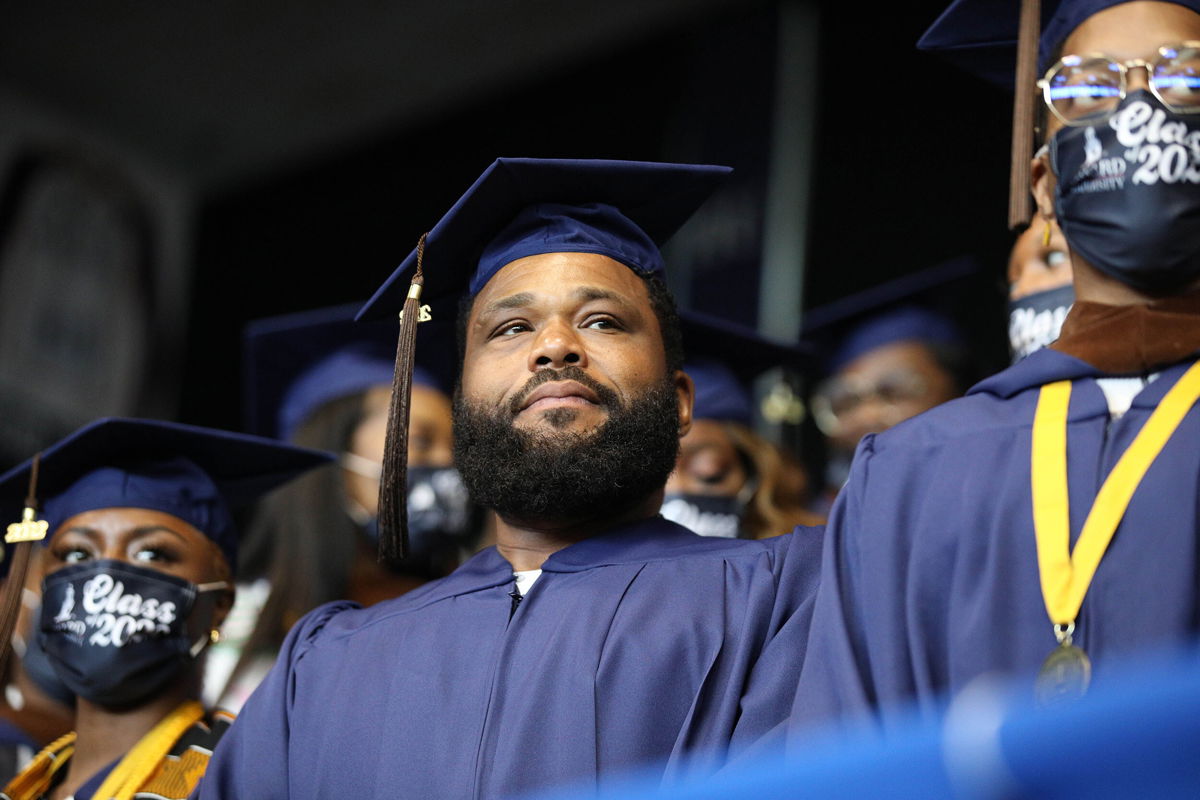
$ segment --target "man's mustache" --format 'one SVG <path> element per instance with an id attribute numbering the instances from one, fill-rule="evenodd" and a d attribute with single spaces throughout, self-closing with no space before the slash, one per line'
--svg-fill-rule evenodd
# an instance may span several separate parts
<path id="1" fill-rule="evenodd" d="M 545 383 L 557 381 L 575 381 L 594 392 L 601 406 L 610 407 L 618 405 L 618 397 L 615 391 L 601 384 L 576 365 L 568 365 L 560 369 L 544 369 L 537 371 L 514 397 L 509 405 L 509 412 L 514 417 L 520 413 L 529 394 Z"/>

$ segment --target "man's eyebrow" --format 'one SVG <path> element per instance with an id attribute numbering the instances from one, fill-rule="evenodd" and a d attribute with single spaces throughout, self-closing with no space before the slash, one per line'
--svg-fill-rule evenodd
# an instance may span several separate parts
<path id="1" fill-rule="evenodd" d="M 610 290 L 597 287 L 587 286 L 583 286 L 578 288 L 572 293 L 574 297 L 582 301 L 609 300 L 627 304 L 627 299 L 623 296 Z"/>
<path id="2" fill-rule="evenodd" d="M 531 305 L 534 300 L 533 294 L 528 292 L 521 292 L 504 297 L 490 303 L 485 307 L 480 316 L 489 315 L 499 311 L 525 307 Z"/>

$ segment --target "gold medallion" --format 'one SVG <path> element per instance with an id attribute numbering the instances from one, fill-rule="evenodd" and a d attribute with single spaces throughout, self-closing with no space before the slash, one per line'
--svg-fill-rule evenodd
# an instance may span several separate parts
<path id="1" fill-rule="evenodd" d="M 1047 708 L 1068 704 L 1082 697 L 1086 692 L 1090 683 L 1091 673 L 1090 659 L 1082 649 L 1072 644 L 1067 640 L 1054 649 L 1044 661 L 1039 671 L 1035 684 L 1035 699 L 1039 707 Z"/>

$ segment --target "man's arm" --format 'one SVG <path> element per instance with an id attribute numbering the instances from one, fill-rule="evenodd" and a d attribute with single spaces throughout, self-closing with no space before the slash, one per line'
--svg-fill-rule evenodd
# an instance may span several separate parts
<path id="1" fill-rule="evenodd" d="M 248 700 L 235 722 L 219 743 L 205 773 L 192 797 L 196 800 L 251 798 L 258 800 L 284 800 L 289 797 L 290 778 L 289 753 L 292 702 L 297 690 L 295 669 L 329 619 L 337 613 L 357 606 L 351 603 L 337 602 L 319 607 L 300 620 L 289 633 L 269 674 Z"/>

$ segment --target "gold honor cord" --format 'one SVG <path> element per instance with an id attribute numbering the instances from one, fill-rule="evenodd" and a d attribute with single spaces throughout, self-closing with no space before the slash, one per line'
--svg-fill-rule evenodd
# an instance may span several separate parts
<path id="1" fill-rule="evenodd" d="M 156 771 L 176 743 L 189 729 L 204 717 L 203 705 L 191 699 L 177 707 L 158 723 L 127 753 L 110 773 L 92 797 L 98 799 L 129 800 L 140 790 Z"/>
<path id="2" fill-rule="evenodd" d="M 1067 469 L 1067 415 L 1071 392 L 1071 381 L 1060 381 L 1041 388 L 1033 428 L 1031 474 L 1034 522 L 1041 587 L 1045 606 L 1059 645 L 1046 660 L 1038 677 L 1037 698 L 1045 704 L 1082 695 L 1090 680 L 1090 663 L 1085 653 L 1071 642 L 1075 621 L 1094 574 L 1134 494 L 1154 460 L 1200 396 L 1200 361 L 1192 365 L 1164 397 L 1102 484 L 1071 553 Z"/>

